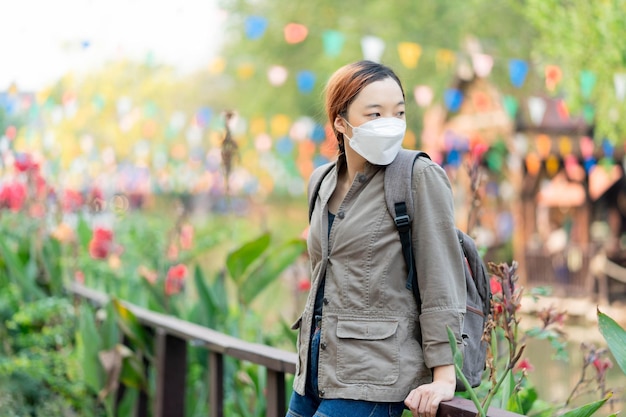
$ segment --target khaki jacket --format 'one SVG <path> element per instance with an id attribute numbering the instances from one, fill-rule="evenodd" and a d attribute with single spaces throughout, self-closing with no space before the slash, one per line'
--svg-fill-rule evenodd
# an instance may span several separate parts
<path id="1" fill-rule="evenodd" d="M 329 236 L 328 231 L 328 203 L 337 183 L 337 165 L 326 175 L 320 188 L 311 220 L 307 243 L 312 270 L 312 288 L 301 316 L 293 327 L 298 330 L 298 360 L 293 390 L 304 396 L 315 296 L 321 282 L 325 281 L 318 374 L 320 397 L 325 398 L 338 398 L 385 402 L 402 402 L 413 388 L 432 381 L 431 367 L 453 364 L 446 327 L 452 328 L 460 349 L 460 337 L 466 302 L 466 293 L 461 251 L 455 230 L 452 192 L 446 173 L 439 165 L 420 157 L 414 166 L 413 187 L 415 207 L 412 238 L 423 312 L 418 320 L 417 308 L 412 292 L 406 288 L 407 270 L 398 233 L 392 215 L 388 212 L 383 189 L 385 168 L 366 164 L 365 172 L 358 174 L 337 213 Z M 423 343 L 421 347 L 417 338 L 420 327 Z"/>

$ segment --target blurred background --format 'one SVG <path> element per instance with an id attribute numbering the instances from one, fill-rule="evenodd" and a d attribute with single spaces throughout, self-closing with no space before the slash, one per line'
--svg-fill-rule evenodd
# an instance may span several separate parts
<path id="1" fill-rule="evenodd" d="M 335 157 L 336 145 L 323 114 L 322 92 L 326 79 L 337 67 L 364 57 L 393 67 L 403 80 L 408 103 L 405 147 L 425 150 L 447 170 L 455 188 L 459 226 L 472 233 L 489 252 L 488 258 L 519 261 L 525 280 L 547 281 L 586 295 L 598 285 L 588 276 L 592 258 L 602 251 L 618 261 L 624 246 L 624 166 L 626 70 L 625 10 L 623 1 L 463 1 L 372 3 L 351 2 L 205 1 L 92 1 L 66 0 L 52 3 L 32 0 L 5 4 L 0 36 L 4 63 L 0 69 L 0 141 L 2 185 L 6 188 L 16 173 L 15 161 L 29 160 L 39 165 L 44 176 L 62 189 L 88 199 L 125 195 L 128 207 L 146 209 L 174 197 L 181 198 L 187 210 L 197 213 L 232 211 L 265 218 L 272 200 L 294 209 L 297 227 L 306 228 L 303 205 L 306 181 L 314 167 Z M 480 166 L 481 178 L 475 190 L 469 166 Z"/>
<path id="2" fill-rule="evenodd" d="M 459 227 L 474 235 L 489 262 L 519 262 L 520 281 L 529 288 L 548 286 L 558 298 L 571 300 L 570 311 L 582 318 L 595 317 L 594 303 L 622 307 L 626 294 L 626 158 L 626 0 L 500 0 L 383 1 L 169 0 L 26 0 L 2 3 L 3 19 L 0 29 L 0 207 L 16 212 L 27 208 L 33 217 L 43 214 L 41 205 L 27 203 L 26 191 L 18 185 L 33 166 L 53 193 L 46 194 L 45 200 L 90 207 L 92 212 L 123 211 L 155 214 L 165 220 L 182 212 L 196 223 L 231 231 L 230 240 L 244 240 L 266 229 L 284 239 L 300 235 L 307 228 L 305 186 L 312 169 L 336 156 L 336 141 L 324 115 L 322 97 L 325 81 L 340 66 L 364 58 L 391 66 L 403 80 L 407 101 L 407 131 L 404 147 L 423 150 L 446 169 L 453 186 Z M 292 318 L 303 299 L 301 293 L 281 313 Z M 293 267 L 291 283 L 306 291 L 299 280 L 305 273 Z M 239 227 L 221 215 L 248 220 L 248 227 Z M 215 257 L 202 261 L 210 268 L 223 263 Z M 264 304 L 276 303 L 271 294 L 261 297 Z M 62 221 L 71 225 L 73 220 L 66 214 Z"/>

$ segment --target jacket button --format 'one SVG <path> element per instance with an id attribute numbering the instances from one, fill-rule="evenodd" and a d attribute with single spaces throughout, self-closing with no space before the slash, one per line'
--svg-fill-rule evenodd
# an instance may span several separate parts
<path id="1" fill-rule="evenodd" d="M 323 303 L 324 305 L 328 305 L 329 303 L 329 302 L 328 298 L 324 297 L 323 299 Z"/>
<path id="2" fill-rule="evenodd" d="M 367 180 L 367 176 L 366 175 L 361 173 L 357 176 L 357 180 L 361 183 L 363 183 Z"/>
<path id="3" fill-rule="evenodd" d="M 345 216 L 345 215 L 344 211 L 339 211 L 341 212 L 338 212 L 337 216 L 339 219 L 343 219 Z"/>
<path id="4" fill-rule="evenodd" d="M 322 342 L 320 345 L 321 349 L 324 350 L 326 349 L 327 345 L 326 343 Z"/>
<path id="5" fill-rule="evenodd" d="M 325 395 L 325 391 L 324 390 L 320 390 L 319 392 L 319 396 L 322 397 Z"/>

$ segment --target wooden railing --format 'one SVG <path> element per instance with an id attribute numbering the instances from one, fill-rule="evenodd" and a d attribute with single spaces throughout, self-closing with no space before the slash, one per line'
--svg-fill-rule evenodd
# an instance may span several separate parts
<path id="1" fill-rule="evenodd" d="M 226 356 L 251 362 L 266 368 L 267 372 L 266 401 L 267 405 L 266 417 L 285 417 L 287 400 L 286 395 L 285 375 L 295 373 L 297 354 L 263 345 L 244 341 L 196 324 L 152 311 L 124 302 L 123 304 L 137 317 L 138 322 L 156 336 L 156 391 L 153 396 L 154 417 L 184 417 L 185 386 L 187 363 L 187 350 L 189 345 L 206 348 L 209 358 L 209 409 L 211 417 L 224 417 L 224 360 Z M 438 417 L 473 417 L 477 415 L 475 405 L 470 401 L 460 398 L 440 404 Z M 78 284 L 74 284 L 67 289 L 79 299 L 83 299 L 100 306 L 105 305 L 108 301 L 107 295 Z M 147 396 L 141 394 L 136 411 L 136 417 L 148 417 Z M 520 415 L 491 407 L 488 417 L 514 417 Z"/>

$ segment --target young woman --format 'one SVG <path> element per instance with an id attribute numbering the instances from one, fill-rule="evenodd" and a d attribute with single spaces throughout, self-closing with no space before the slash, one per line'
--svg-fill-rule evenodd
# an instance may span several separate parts
<path id="1" fill-rule="evenodd" d="M 412 184 L 416 206 L 412 216 L 420 235 L 412 237 L 422 304 L 419 317 L 412 291 L 406 288 L 407 270 L 398 233 L 392 215 L 388 212 L 383 189 L 385 166 L 393 161 L 400 149 L 405 132 L 405 96 L 400 80 L 390 68 L 370 61 L 361 61 L 340 68 L 331 77 L 326 87 L 326 111 L 338 140 L 339 156 L 320 186 L 312 215 L 308 238 L 308 248 L 312 271 L 312 288 L 301 316 L 293 327 L 298 330 L 298 361 L 288 417 L 322 416 L 327 417 L 400 416 L 406 406 L 415 416 L 434 417 L 440 402 L 451 399 L 454 395 L 456 379 L 446 327 L 452 328 L 460 348 L 466 297 L 462 260 L 455 230 L 452 192 L 446 173 L 436 164 L 421 158 L 415 163 Z"/>

